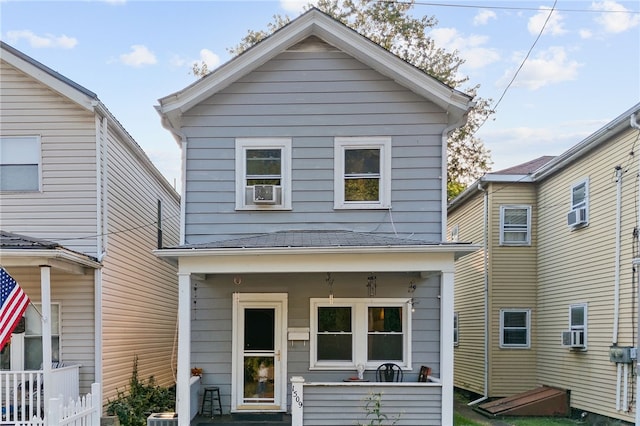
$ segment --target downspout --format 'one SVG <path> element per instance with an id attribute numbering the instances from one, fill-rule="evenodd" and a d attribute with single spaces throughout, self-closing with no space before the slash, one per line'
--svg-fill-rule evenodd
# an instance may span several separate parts
<path id="1" fill-rule="evenodd" d="M 636 357 L 636 395 L 636 402 L 640 400 L 640 366 L 638 357 Z M 640 131 L 640 125 L 637 120 L 638 120 L 637 113 L 630 116 L 630 127 Z M 638 336 L 635 342 L 640 342 L 640 313 L 637 316 L 636 332 Z M 640 411 L 636 404 L 635 411 L 635 424 L 640 426 Z M 638 278 L 637 291 L 637 303 L 640 307 L 640 274 L 636 274 Z M 633 267 L 637 269 L 640 265 L 640 258 L 633 260 Z M 640 190 L 637 196 L 638 196 L 638 208 L 640 208 Z M 640 229 L 640 217 L 638 217 L 637 229 Z M 640 160 L 639 162 L 639 171 L 640 169 Z"/>
<path id="2" fill-rule="evenodd" d="M 489 287 L 488 264 L 488 212 L 489 204 L 488 191 L 484 188 L 480 182 L 476 188 L 484 193 L 483 220 L 483 275 L 484 287 L 483 291 L 484 301 L 484 326 L 485 330 L 484 337 L 484 387 L 483 396 L 476 400 L 469 402 L 468 405 L 471 406 L 482 402 L 488 398 L 489 362 L 489 320 L 488 305 Z"/>
<path id="3" fill-rule="evenodd" d="M 620 236 L 621 230 L 621 196 L 622 170 L 621 166 L 615 166 L 616 180 L 616 204 L 615 227 L 615 256 L 614 279 L 614 300 L 613 319 L 612 346 L 617 346 L 618 339 L 619 321 L 620 289 L 620 262 L 621 240 Z M 616 410 L 620 411 L 621 407 L 621 390 L 622 380 L 621 378 L 623 365 L 620 363 L 616 363 L 617 372 L 616 379 Z M 624 390 L 625 400 L 628 391 L 626 374 L 624 380 L 625 385 Z M 625 363 L 625 373 L 627 367 Z"/>

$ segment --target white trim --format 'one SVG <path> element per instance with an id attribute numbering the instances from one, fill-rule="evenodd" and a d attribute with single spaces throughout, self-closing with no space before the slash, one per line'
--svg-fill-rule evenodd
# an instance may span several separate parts
<path id="1" fill-rule="evenodd" d="M 232 307 L 232 371 L 231 412 L 273 411 L 287 411 L 287 357 L 288 293 L 234 293 Z M 274 337 L 274 369 L 277 375 L 274 379 L 274 405 L 242 404 L 244 384 L 244 364 L 242 360 L 245 351 L 240 347 L 242 343 L 241 333 L 244 328 L 244 322 L 241 314 L 246 307 L 257 307 L 274 308 L 275 312 Z"/>
<path id="2" fill-rule="evenodd" d="M 292 206 L 292 179 L 291 181 L 292 167 L 291 155 L 292 147 L 292 142 L 291 138 L 237 138 L 235 141 L 235 174 L 236 210 L 291 210 Z M 281 174 L 280 178 L 281 182 L 281 202 L 277 204 L 255 204 L 253 205 L 245 203 L 246 184 L 246 149 L 279 149 L 281 152 Z"/>
<path id="3" fill-rule="evenodd" d="M 499 244 L 502 246 L 531 246 L 531 232 L 532 226 L 531 221 L 532 213 L 531 215 L 532 209 L 530 205 L 500 205 L 500 225 Z M 526 224 L 526 229 L 517 230 L 521 228 L 505 231 L 505 212 L 508 210 L 522 210 L 522 209 L 526 210 L 527 223 Z M 526 239 L 523 241 L 505 241 L 505 232 L 526 232 Z"/>
<path id="4" fill-rule="evenodd" d="M 588 303 L 584 302 L 574 303 L 569 305 L 569 319 L 568 323 L 569 325 L 569 330 L 573 331 L 576 330 L 582 330 L 584 337 L 584 347 L 579 350 L 586 351 L 588 347 Z M 584 325 L 573 325 L 572 320 L 572 308 L 583 308 L 583 313 Z"/>
<path id="5" fill-rule="evenodd" d="M 41 136 L 39 135 L 2 135 L 0 138 L 0 150 L 2 150 L 2 146 L 1 142 L 4 140 L 23 140 L 25 141 L 20 143 L 23 147 L 27 142 L 32 142 L 35 144 L 34 148 L 34 154 L 37 158 L 32 159 L 36 160 L 37 170 L 37 188 L 16 190 L 4 190 L 0 187 L 0 193 L 31 193 L 42 192 L 42 161 L 43 163 Z M 33 165 L 33 163 L 11 162 L 6 162 L 0 154 L 0 166 L 13 164 L 20 165 Z"/>
<path id="6" fill-rule="evenodd" d="M 336 137 L 334 141 L 334 209 L 387 209 L 391 208 L 391 155 L 392 141 L 391 137 Z M 379 201 L 345 201 L 344 186 L 345 180 L 344 169 L 345 165 L 344 161 L 345 153 L 349 149 L 380 149 Z"/>
<path id="7" fill-rule="evenodd" d="M 407 303 L 407 298 L 335 298 L 332 303 L 328 298 L 310 298 L 310 349 L 309 354 L 310 370 L 355 370 L 358 364 L 364 365 L 367 370 L 374 370 L 383 362 L 393 362 L 399 365 L 404 369 L 411 369 L 411 353 L 412 343 L 411 316 L 412 312 Z M 352 357 L 351 361 L 318 361 L 317 356 L 317 310 L 322 307 L 351 307 L 351 313 Z M 368 311 L 369 307 L 398 307 L 402 309 L 403 360 L 368 360 Z"/>
<path id="8" fill-rule="evenodd" d="M 500 338 L 499 347 L 507 349 L 529 349 L 531 346 L 531 308 L 505 308 L 500 310 Z M 504 333 L 505 329 L 504 320 L 504 314 L 510 312 L 526 313 L 526 344 L 508 344 L 504 343 Z"/>

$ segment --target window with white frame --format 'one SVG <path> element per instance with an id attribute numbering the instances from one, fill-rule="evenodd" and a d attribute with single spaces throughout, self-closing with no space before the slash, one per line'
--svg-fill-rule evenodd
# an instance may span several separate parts
<path id="1" fill-rule="evenodd" d="M 500 245 L 531 245 L 531 206 L 523 205 L 502 205 L 500 208 Z"/>
<path id="2" fill-rule="evenodd" d="M 27 308 L 23 317 L 23 321 L 19 331 L 14 331 L 10 339 L 0 353 L 0 370 L 41 370 L 43 357 L 41 304 L 30 304 Z M 60 305 L 52 302 L 51 307 L 52 360 L 56 362 L 60 360 Z"/>
<path id="3" fill-rule="evenodd" d="M 236 160 L 236 209 L 247 210 L 274 210 L 291 209 L 291 138 L 238 138 L 236 142 L 235 150 Z"/>
<path id="4" fill-rule="evenodd" d="M 459 240 L 459 226 L 458 224 L 454 224 L 456 225 L 452 226 L 450 236 L 450 241 L 453 242 L 458 242 Z"/>
<path id="5" fill-rule="evenodd" d="M 454 334 L 454 345 L 458 345 L 459 343 L 459 314 L 458 312 L 454 312 L 454 324 L 453 328 Z"/>
<path id="6" fill-rule="evenodd" d="M 334 208 L 339 209 L 362 209 L 389 208 L 391 204 L 391 137 L 340 137 L 335 139 L 334 168 Z"/>
<path id="7" fill-rule="evenodd" d="M 333 303 L 326 299 L 311 299 L 311 327 L 312 335 L 310 345 L 311 368 L 354 369 L 359 363 L 373 370 L 385 362 L 393 362 L 405 367 L 410 367 L 410 310 L 405 299 L 333 299 Z"/>
<path id="8" fill-rule="evenodd" d="M 587 303 L 579 303 L 577 304 L 571 304 L 569 308 L 569 328 L 573 335 L 573 342 L 571 342 L 573 346 L 581 346 L 586 349 L 587 343 Z"/>
<path id="9" fill-rule="evenodd" d="M 501 309 L 500 314 L 500 348 L 530 348 L 530 309 Z"/>
<path id="10" fill-rule="evenodd" d="M 589 221 L 589 180 L 586 178 L 572 185 L 570 193 L 571 196 L 570 201 L 571 208 L 567 216 L 567 221 L 569 226 L 574 229 L 578 229 L 587 226 Z"/>
<path id="11" fill-rule="evenodd" d="M 20 136 L 6 137 L 0 137 L 0 191 L 13 192 L 31 192 L 40 190 L 40 172 L 41 166 L 40 137 L 36 136 Z"/>

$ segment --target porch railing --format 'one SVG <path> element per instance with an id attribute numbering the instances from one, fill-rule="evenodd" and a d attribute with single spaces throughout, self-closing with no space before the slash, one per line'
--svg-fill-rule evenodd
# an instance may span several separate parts
<path id="1" fill-rule="evenodd" d="M 44 380 L 43 370 L 11 371 L 0 371 L 0 400 L 1 424 L 38 424 L 38 419 L 44 419 L 44 386 L 51 386 L 51 395 L 64 401 L 75 400 L 79 398 L 79 365 L 72 365 L 52 369 L 51 380 L 47 385 Z"/>

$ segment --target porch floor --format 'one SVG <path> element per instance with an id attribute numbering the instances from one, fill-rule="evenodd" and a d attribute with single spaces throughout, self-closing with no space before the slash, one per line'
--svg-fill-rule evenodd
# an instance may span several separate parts
<path id="1" fill-rule="evenodd" d="M 253 420 L 239 419 L 230 415 L 222 415 L 224 416 L 217 415 L 213 417 L 206 415 L 208 416 L 197 415 L 191 422 L 191 426 L 291 426 L 291 416 L 288 414 L 282 414 L 282 420 L 278 421 L 270 420 Z"/>

